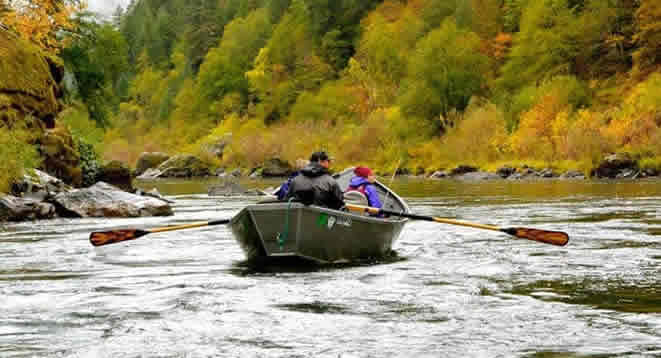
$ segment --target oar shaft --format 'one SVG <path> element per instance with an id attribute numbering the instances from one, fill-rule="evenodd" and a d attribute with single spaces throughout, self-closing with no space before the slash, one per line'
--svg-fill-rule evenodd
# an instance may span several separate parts
<path id="1" fill-rule="evenodd" d="M 173 231 L 178 230 L 192 228 L 207 226 L 211 225 L 210 224 L 209 222 L 198 222 L 200 223 L 195 223 L 182 225 L 165 227 L 149 229 L 148 231 L 152 233 L 161 232 Z"/>
<path id="2" fill-rule="evenodd" d="M 204 226 L 223 225 L 228 223 L 232 220 L 228 219 L 220 219 L 222 220 L 217 220 L 205 222 L 200 222 L 182 225 L 165 227 L 149 229 L 148 231 L 152 233 L 161 232 L 172 231 L 184 229 L 202 227 Z"/>
<path id="3" fill-rule="evenodd" d="M 565 232 L 526 228 L 502 228 L 495 226 L 436 217 L 427 216 L 398 212 L 375 208 L 349 204 L 345 205 L 350 211 L 364 212 L 376 215 L 379 214 L 386 214 L 419 220 L 430 221 L 441 223 L 502 232 L 516 237 L 545 243 L 559 246 L 563 246 L 567 244 L 569 240 L 569 236 Z"/>
<path id="4" fill-rule="evenodd" d="M 445 218 L 433 217 L 433 221 L 447 224 L 456 225 L 474 228 L 490 230 L 495 231 L 500 231 L 502 230 L 498 227 L 490 225 L 476 223 L 472 223 Z"/>
<path id="5" fill-rule="evenodd" d="M 374 215 L 379 214 L 384 214 L 408 218 L 417 220 L 432 221 L 436 222 L 469 227 L 496 231 L 500 231 L 501 229 L 495 226 L 476 223 L 472 223 L 456 220 L 445 218 L 426 216 L 414 214 L 393 211 L 356 205 L 349 204 L 345 206 L 352 211 L 366 212 Z"/>

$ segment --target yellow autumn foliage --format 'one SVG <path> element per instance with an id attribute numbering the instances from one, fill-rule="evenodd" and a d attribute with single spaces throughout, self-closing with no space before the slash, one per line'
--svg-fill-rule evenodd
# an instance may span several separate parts
<path id="1" fill-rule="evenodd" d="M 60 36 L 58 39 L 58 32 L 74 30 L 75 25 L 72 19 L 72 14 L 77 11 L 82 11 L 86 6 L 85 2 L 61 0 L 26 0 L 24 1 L 15 1 L 11 2 L 7 12 L 0 12 L 0 22 L 14 31 L 25 39 L 34 43 L 47 53 L 53 55 L 57 55 L 62 45 Z"/>

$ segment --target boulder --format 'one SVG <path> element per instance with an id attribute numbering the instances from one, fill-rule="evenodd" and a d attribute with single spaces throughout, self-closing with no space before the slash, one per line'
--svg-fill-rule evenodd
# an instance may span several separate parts
<path id="1" fill-rule="evenodd" d="M 522 167 L 520 171 L 518 171 L 511 175 L 506 179 L 510 180 L 517 180 L 530 179 L 539 178 L 539 174 L 532 168 L 525 166 L 523 167 Z"/>
<path id="2" fill-rule="evenodd" d="M 446 178 L 448 177 L 448 173 L 445 171 L 436 171 L 432 174 L 431 174 L 429 178 L 434 179 Z"/>
<path id="3" fill-rule="evenodd" d="M 58 128 L 46 131 L 42 137 L 37 140 L 38 149 L 43 159 L 40 169 L 51 175 L 63 180 L 66 183 L 78 187 L 82 185 L 82 171 L 80 167 L 80 156 L 72 137 L 68 130 L 59 126 Z"/>
<path id="4" fill-rule="evenodd" d="M 166 198 L 155 188 L 153 188 L 153 189 L 147 192 L 144 191 L 140 189 L 136 189 L 135 194 L 137 195 L 153 197 L 166 202 L 169 203 L 173 203 L 175 202 Z"/>
<path id="5" fill-rule="evenodd" d="M 88 188 L 74 190 L 58 194 L 54 199 L 54 203 L 59 214 L 66 217 L 131 217 L 154 216 L 166 216 L 173 215 L 173 210 L 167 202 L 156 198 L 132 194 L 104 182 L 99 182 Z"/>
<path id="6" fill-rule="evenodd" d="M 536 174 L 542 178 L 552 178 L 557 176 L 553 171 L 553 170 L 549 168 L 544 168 L 546 169 L 543 169 Z"/>
<path id="7" fill-rule="evenodd" d="M 626 153 L 622 153 L 620 154 L 613 154 L 606 156 L 598 166 L 591 171 L 590 175 L 599 178 L 618 178 L 631 177 L 635 175 L 639 172 L 638 163 L 632 159 L 630 155 Z"/>
<path id="8" fill-rule="evenodd" d="M 154 179 L 158 178 L 161 174 L 161 173 L 162 172 L 157 169 L 151 168 L 146 170 L 143 174 L 137 177 L 136 179 L 143 180 L 147 180 Z"/>
<path id="9" fill-rule="evenodd" d="M 459 175 L 454 176 L 454 179 L 466 181 L 482 181 L 487 180 L 502 179 L 500 175 L 493 173 L 477 171 L 472 171 L 474 172 L 469 172 Z"/>
<path id="10" fill-rule="evenodd" d="M 574 170 L 570 170 L 560 175 L 559 179 L 585 179 L 585 175 L 581 172 Z"/>
<path id="11" fill-rule="evenodd" d="M 49 175 L 46 173 L 36 169 L 30 171 L 12 185 L 12 193 L 13 195 L 36 200 L 47 200 L 53 197 L 60 192 L 72 190 L 72 188 L 59 179 Z"/>
<path id="12" fill-rule="evenodd" d="M 460 165 L 450 171 L 449 176 L 455 176 L 462 175 L 467 173 L 479 171 L 476 167 L 465 165 Z"/>
<path id="13" fill-rule="evenodd" d="M 97 177 L 98 181 L 107 183 L 120 188 L 123 190 L 131 192 L 135 190 L 132 185 L 131 169 L 124 163 L 117 160 L 112 160 L 101 166 Z"/>
<path id="14" fill-rule="evenodd" d="M 172 177 L 181 178 L 196 177 L 209 176 L 211 172 L 209 166 L 198 158 L 191 155 L 177 155 L 163 162 L 157 169 L 162 173 L 157 177 Z"/>
<path id="15" fill-rule="evenodd" d="M 9 195 L 0 195 L 0 221 L 21 221 L 53 218 L 56 214 L 55 208 L 52 204 L 29 198 L 21 198 Z"/>
<path id="16" fill-rule="evenodd" d="M 293 171 L 292 167 L 289 163 L 278 158 L 273 158 L 264 162 L 262 166 L 261 177 L 286 177 L 290 175 Z"/>
<path id="17" fill-rule="evenodd" d="M 516 168 L 511 167 L 507 166 L 500 167 L 502 168 L 497 169 L 496 174 L 497 174 L 502 178 L 506 178 L 515 173 L 516 172 Z"/>
<path id="18" fill-rule="evenodd" d="M 139 176 L 146 172 L 147 169 L 157 168 L 161 164 L 169 159 L 171 157 L 167 154 L 162 152 L 143 152 L 138 159 L 136 163 L 136 167 L 134 173 L 135 176 Z"/>

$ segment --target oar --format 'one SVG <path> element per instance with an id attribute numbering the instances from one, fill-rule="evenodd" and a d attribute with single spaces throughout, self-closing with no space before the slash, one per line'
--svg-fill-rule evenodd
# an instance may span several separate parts
<path id="1" fill-rule="evenodd" d="M 569 240 L 568 234 L 564 232 L 544 230 L 539 229 L 518 227 L 502 228 L 494 226 L 476 223 L 467 222 L 444 218 L 418 215 L 404 213 L 369 207 L 350 204 L 346 204 L 346 208 L 352 211 L 365 212 L 372 214 L 385 214 L 403 217 L 418 220 L 431 221 L 448 224 L 503 232 L 516 237 L 559 246 L 563 246 L 567 244 Z"/>
<path id="2" fill-rule="evenodd" d="M 184 225 L 155 228 L 145 230 L 137 229 L 123 229 L 100 232 L 92 232 L 90 235 L 90 241 L 92 245 L 97 246 L 107 245 L 124 241 L 133 240 L 151 233 L 171 231 L 208 226 L 228 224 L 232 219 L 222 219 L 213 221 L 193 223 Z"/>

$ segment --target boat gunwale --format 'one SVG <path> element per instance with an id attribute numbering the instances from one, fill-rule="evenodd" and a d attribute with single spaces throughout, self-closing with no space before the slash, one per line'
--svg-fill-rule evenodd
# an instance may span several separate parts
<path id="1" fill-rule="evenodd" d="M 276 203 L 263 203 L 247 205 L 231 219 L 231 223 L 235 222 L 243 211 L 247 211 L 251 215 L 250 211 L 292 210 L 305 209 L 328 214 L 349 217 L 370 223 L 381 224 L 404 224 L 410 220 L 403 217 L 392 216 L 388 218 L 384 218 L 369 216 L 349 211 L 336 210 L 319 206 L 311 205 L 305 205 L 299 202 L 293 202 L 290 204 L 286 202 L 278 202 Z"/>

